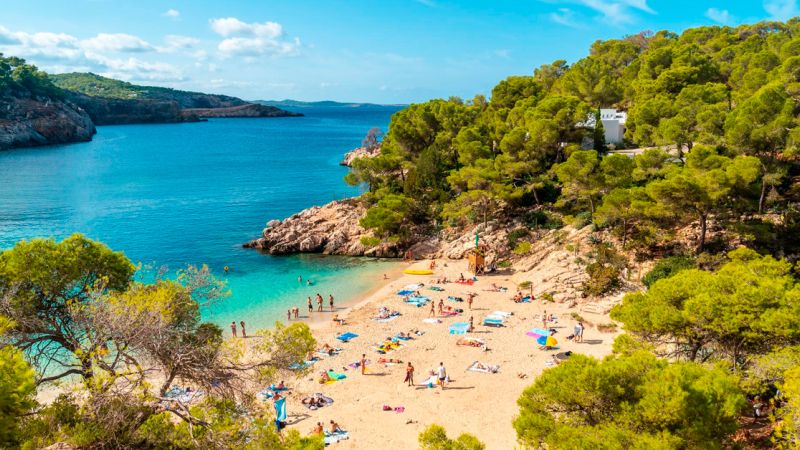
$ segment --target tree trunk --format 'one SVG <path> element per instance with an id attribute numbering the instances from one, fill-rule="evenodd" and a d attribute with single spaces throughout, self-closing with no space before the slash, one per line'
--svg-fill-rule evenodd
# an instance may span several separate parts
<path id="1" fill-rule="evenodd" d="M 594 202 L 591 196 L 588 197 L 588 198 L 590 206 L 590 211 L 592 215 L 593 215 L 595 211 Z"/>
<path id="2" fill-rule="evenodd" d="M 627 235 L 627 219 L 623 219 L 622 224 L 623 227 L 622 232 L 622 247 L 624 251 L 626 243 Z"/>
<path id="3" fill-rule="evenodd" d="M 700 227 L 700 233 L 696 253 L 699 254 L 701 253 L 704 247 L 706 235 L 707 225 L 707 216 L 704 212 L 699 215 Z"/>
<path id="4" fill-rule="evenodd" d="M 766 192 L 766 190 L 767 184 L 765 179 L 767 175 L 766 171 L 762 177 L 762 183 L 759 201 L 758 208 L 758 214 L 763 214 L 763 210 Z"/>

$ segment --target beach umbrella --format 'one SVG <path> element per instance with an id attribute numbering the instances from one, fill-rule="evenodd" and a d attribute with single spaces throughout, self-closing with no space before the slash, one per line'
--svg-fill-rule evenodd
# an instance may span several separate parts
<path id="1" fill-rule="evenodd" d="M 541 337 L 537 338 L 537 343 L 540 345 L 548 347 L 553 347 L 557 345 L 557 340 L 551 336 L 539 336 Z"/>

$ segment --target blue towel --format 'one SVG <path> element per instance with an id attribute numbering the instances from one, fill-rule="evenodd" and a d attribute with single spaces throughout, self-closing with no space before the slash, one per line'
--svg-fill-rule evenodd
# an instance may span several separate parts
<path id="1" fill-rule="evenodd" d="M 286 421 L 287 417 L 286 404 L 286 398 L 282 398 L 275 402 L 276 416 L 276 420 L 282 422 Z"/>
<path id="2" fill-rule="evenodd" d="M 338 338 L 337 339 L 344 342 L 347 342 L 352 339 L 358 337 L 358 335 L 354 333 L 350 332 L 348 332 L 336 337 Z"/>
<path id="3" fill-rule="evenodd" d="M 402 290 L 398 292 L 397 291 L 397 295 L 402 296 L 410 295 L 414 293 L 416 291 L 408 290 Z"/>
<path id="4" fill-rule="evenodd" d="M 498 319 L 493 319 L 487 318 L 483 320 L 484 325 L 497 326 L 501 326 L 503 325 L 503 321 Z"/>

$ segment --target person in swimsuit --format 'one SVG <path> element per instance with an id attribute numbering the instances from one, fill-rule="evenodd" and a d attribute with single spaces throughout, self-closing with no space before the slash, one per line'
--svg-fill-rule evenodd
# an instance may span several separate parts
<path id="1" fill-rule="evenodd" d="M 404 381 L 407 382 L 407 386 L 412 386 L 414 385 L 413 378 L 414 370 L 415 370 L 411 362 L 408 362 L 408 364 L 406 368 L 406 376 Z"/>

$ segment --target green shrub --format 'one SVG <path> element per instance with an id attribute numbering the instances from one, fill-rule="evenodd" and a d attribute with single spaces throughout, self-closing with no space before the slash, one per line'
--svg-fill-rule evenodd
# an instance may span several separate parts
<path id="1" fill-rule="evenodd" d="M 532 283 L 531 281 L 524 281 L 518 284 L 518 289 L 522 290 L 527 289 L 528 289 L 531 287 Z"/>
<path id="2" fill-rule="evenodd" d="M 517 245 L 519 240 L 528 236 L 529 232 L 523 228 L 518 228 L 508 233 L 507 238 L 508 246 L 511 248 L 515 248 Z"/>
<path id="3" fill-rule="evenodd" d="M 524 219 L 526 226 L 532 229 L 557 229 L 563 227 L 564 223 L 560 218 L 550 213 L 539 210 L 530 212 Z"/>
<path id="4" fill-rule="evenodd" d="M 574 220 L 572 224 L 576 229 L 580 229 L 591 223 L 592 223 L 592 216 L 591 212 L 585 211 L 576 214 Z"/>
<path id="5" fill-rule="evenodd" d="M 579 313 L 575 312 L 571 312 L 570 317 L 571 315 L 571 318 L 577 321 L 584 322 L 585 320 Z"/>
<path id="6" fill-rule="evenodd" d="M 500 268 L 508 268 L 512 267 L 512 262 L 509 260 L 502 260 L 497 263 L 497 267 Z"/>
<path id="7" fill-rule="evenodd" d="M 651 271 L 650 271 L 643 277 L 642 281 L 648 288 L 657 281 L 663 279 L 671 277 L 683 270 L 696 267 L 694 260 L 690 258 L 682 256 L 673 256 L 658 261 Z"/>
<path id="8" fill-rule="evenodd" d="M 528 254 L 531 250 L 531 244 L 528 242 L 522 241 L 524 242 L 519 242 L 515 248 L 513 249 L 513 253 L 514 253 L 518 255 L 523 255 Z"/>
<path id="9" fill-rule="evenodd" d="M 369 248 L 374 247 L 380 244 L 381 243 L 381 239 L 373 236 L 364 236 L 360 238 L 360 240 L 361 244 Z"/>
<path id="10" fill-rule="evenodd" d="M 603 333 L 612 333 L 616 331 L 618 327 L 619 326 L 615 323 L 608 323 L 604 324 L 599 324 L 596 326 L 598 330 L 599 331 Z"/>
<path id="11" fill-rule="evenodd" d="M 602 295 L 611 292 L 620 287 L 621 282 L 620 278 L 621 270 L 617 267 L 610 265 L 603 264 L 599 262 L 595 262 L 590 264 L 586 267 L 586 271 L 590 278 L 583 283 L 582 290 L 584 296 L 593 296 Z"/>
<path id="12" fill-rule="evenodd" d="M 543 301 L 552 302 L 550 303 L 555 302 L 555 300 L 552 293 L 546 292 L 540 295 L 541 300 Z"/>

